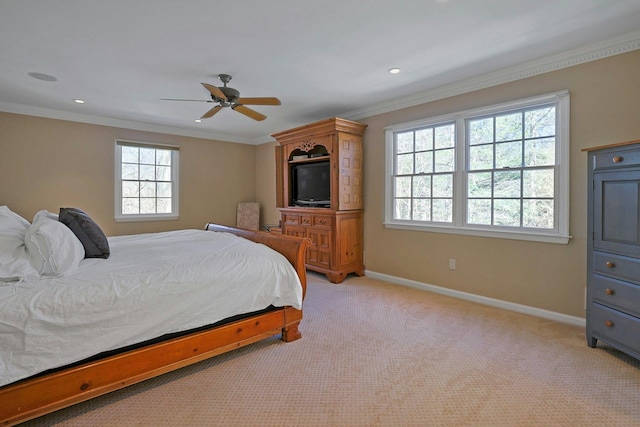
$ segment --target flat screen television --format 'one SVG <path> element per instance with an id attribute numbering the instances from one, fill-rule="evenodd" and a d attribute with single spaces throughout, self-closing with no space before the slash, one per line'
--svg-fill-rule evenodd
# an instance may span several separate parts
<path id="1" fill-rule="evenodd" d="M 330 161 L 320 161 L 322 162 L 304 163 L 294 165 L 291 169 L 292 201 L 293 205 L 311 207 L 330 207 Z"/>

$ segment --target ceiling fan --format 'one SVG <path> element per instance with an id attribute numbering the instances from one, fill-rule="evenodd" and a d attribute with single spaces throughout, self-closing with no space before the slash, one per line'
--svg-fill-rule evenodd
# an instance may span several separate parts
<path id="1" fill-rule="evenodd" d="M 280 100 L 274 97 L 255 97 L 249 98 L 247 97 L 241 98 L 239 91 L 231 87 L 227 87 L 227 83 L 231 80 L 232 76 L 228 74 L 219 74 L 218 76 L 223 83 L 223 87 L 219 87 L 204 83 L 200 83 L 210 92 L 211 100 L 179 99 L 160 99 L 171 101 L 190 101 L 214 103 L 218 104 L 205 113 L 200 119 L 210 118 L 223 108 L 228 107 L 255 120 L 260 121 L 266 119 L 266 116 L 246 106 L 247 105 L 281 105 Z"/>

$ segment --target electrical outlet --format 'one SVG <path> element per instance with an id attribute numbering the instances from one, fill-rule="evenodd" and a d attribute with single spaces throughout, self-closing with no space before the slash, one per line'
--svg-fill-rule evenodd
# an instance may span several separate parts
<path id="1" fill-rule="evenodd" d="M 456 270 L 456 259 L 449 259 L 449 269 L 452 270 Z"/>

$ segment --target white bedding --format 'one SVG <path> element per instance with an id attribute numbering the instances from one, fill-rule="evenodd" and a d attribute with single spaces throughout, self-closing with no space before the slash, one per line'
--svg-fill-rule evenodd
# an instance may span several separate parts
<path id="1" fill-rule="evenodd" d="M 183 230 L 171 232 L 109 237 L 110 259 L 84 259 L 75 273 L 64 277 L 26 279 L 17 283 L 0 283 L 0 386 L 107 351 L 155 338 L 165 334 L 207 325 L 235 315 L 264 309 L 270 305 L 281 306 L 289 305 L 301 309 L 302 301 L 302 287 L 294 268 L 282 255 L 266 247 L 227 233 L 197 230 Z"/>

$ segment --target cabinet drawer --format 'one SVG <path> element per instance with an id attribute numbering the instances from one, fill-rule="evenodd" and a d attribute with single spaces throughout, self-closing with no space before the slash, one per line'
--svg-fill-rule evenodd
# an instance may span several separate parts
<path id="1" fill-rule="evenodd" d="M 316 227 L 318 227 L 330 229 L 332 225 L 332 218 L 331 216 L 323 215 L 313 215 L 312 221 L 312 225 Z"/>
<path id="2" fill-rule="evenodd" d="M 306 226 L 310 226 L 312 223 L 312 215 L 306 214 L 304 214 L 300 216 L 300 224 Z"/>
<path id="3" fill-rule="evenodd" d="M 622 149 L 616 150 L 594 154 L 594 170 L 621 168 L 640 165 L 640 150 L 636 149 L 630 150 L 625 150 Z"/>
<path id="4" fill-rule="evenodd" d="M 636 283 L 640 283 L 640 260 L 635 258 L 628 257 L 601 252 L 594 252 L 594 271 L 600 274 Z"/>
<path id="5" fill-rule="evenodd" d="M 592 291 L 591 298 L 595 301 L 603 305 L 620 310 L 632 315 L 640 317 L 640 286 L 633 284 L 602 276 L 595 274 L 592 278 Z"/>
<path id="6" fill-rule="evenodd" d="M 289 214 L 283 214 L 283 222 L 286 224 L 300 224 L 300 217 L 299 215 Z"/>
<path id="7" fill-rule="evenodd" d="M 590 304 L 589 321 L 590 328 L 594 336 L 607 342 L 615 346 L 620 345 L 631 350 L 636 353 L 640 352 L 640 341 L 638 338 L 640 335 L 640 318 L 634 317 L 600 305 L 596 303 Z"/>

